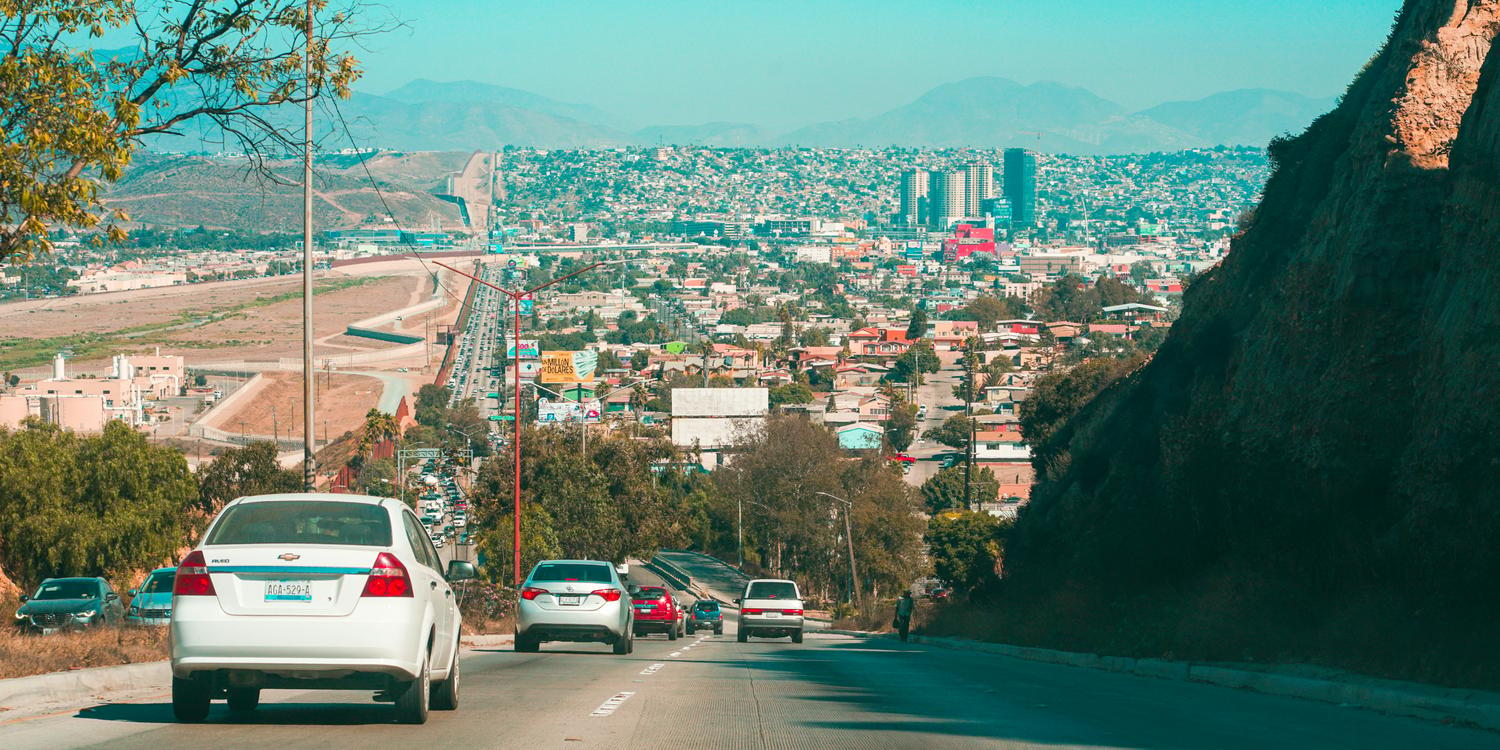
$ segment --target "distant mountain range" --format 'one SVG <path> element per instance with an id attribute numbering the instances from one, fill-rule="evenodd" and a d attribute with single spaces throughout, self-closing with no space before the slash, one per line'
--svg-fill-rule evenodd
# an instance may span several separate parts
<path id="1" fill-rule="evenodd" d="M 1217 145 L 1263 145 L 1280 133 L 1297 133 L 1334 105 L 1334 98 L 1312 98 L 1288 92 L 1257 89 L 1230 91 L 1191 101 L 1168 102 L 1136 113 L 1081 88 L 1046 82 L 1024 85 L 999 77 L 981 77 L 940 85 L 909 103 L 870 118 L 820 123 L 782 134 L 750 123 L 717 122 L 699 125 L 661 125 L 635 129 L 623 119 L 589 105 L 562 102 L 528 91 L 469 81 L 441 82 L 418 79 L 382 96 L 360 92 L 338 106 L 360 144 L 407 151 L 485 149 L 507 145 L 566 148 L 656 144 L 725 146 L 908 147 L 990 147 L 1025 146 L 1048 152 L 1084 154 L 1148 152 Z M 189 137 L 153 139 L 153 148 L 178 151 L 214 150 L 218 144 Z M 330 140 L 343 145 L 341 132 Z"/>

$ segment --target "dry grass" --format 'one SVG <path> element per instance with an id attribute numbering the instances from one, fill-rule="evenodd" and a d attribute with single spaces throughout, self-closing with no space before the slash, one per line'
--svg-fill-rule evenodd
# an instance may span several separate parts
<path id="1" fill-rule="evenodd" d="M 882 633 L 894 631 L 893 624 L 895 608 L 895 600 L 883 600 L 852 616 L 842 617 L 834 621 L 831 628 Z M 912 619 L 911 628 L 913 632 L 920 631 L 932 618 L 937 611 L 947 604 L 936 604 L 928 600 L 918 599 Z"/>
<path id="2" fill-rule="evenodd" d="M 156 661 L 168 658 L 167 628 L 104 627 L 77 632 L 64 632 L 44 636 L 25 634 L 9 627 L 0 633 L 0 679 L 26 676 L 84 668 Z"/>
<path id="3" fill-rule="evenodd" d="M 481 618 L 475 619 L 465 616 L 463 622 L 462 635 L 508 635 L 515 632 L 515 619 L 511 616 L 507 615 L 499 618 Z"/>

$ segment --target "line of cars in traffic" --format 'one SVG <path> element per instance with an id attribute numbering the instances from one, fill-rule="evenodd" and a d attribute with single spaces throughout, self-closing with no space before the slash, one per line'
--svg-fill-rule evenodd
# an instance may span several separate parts
<path id="1" fill-rule="evenodd" d="M 420 466 L 422 473 L 417 501 L 422 527 L 435 547 L 441 549 L 451 543 L 462 545 L 470 545 L 471 535 L 468 525 L 469 505 L 457 481 L 458 466 L 450 457 L 439 459 L 427 459 Z"/>

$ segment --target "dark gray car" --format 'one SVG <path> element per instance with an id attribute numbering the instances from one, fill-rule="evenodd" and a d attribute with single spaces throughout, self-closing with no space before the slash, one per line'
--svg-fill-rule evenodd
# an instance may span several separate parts
<path id="1" fill-rule="evenodd" d="M 97 577 L 85 578 L 50 578 L 43 581 L 33 595 L 22 597 L 22 605 L 16 612 L 16 624 L 24 629 L 44 634 L 64 630 L 100 625 L 118 625 L 123 618 L 124 608 L 119 596 L 105 579 Z"/>

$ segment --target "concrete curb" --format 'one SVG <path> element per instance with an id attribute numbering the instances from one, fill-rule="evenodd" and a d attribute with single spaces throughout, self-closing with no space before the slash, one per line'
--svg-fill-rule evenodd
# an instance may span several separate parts
<path id="1" fill-rule="evenodd" d="M 484 648 L 512 644 L 514 640 L 514 634 L 475 634 L 461 636 L 460 642 L 462 647 L 471 648 Z"/>
<path id="2" fill-rule="evenodd" d="M 58 702 L 90 697 L 97 694 L 118 691 L 152 688 L 169 689 L 171 675 L 169 661 L 158 661 L 133 664 L 74 670 L 24 677 L 0 680 L 0 705 L 11 710 L 46 702 Z"/>
<path id="3" fill-rule="evenodd" d="M 910 641 L 949 649 L 976 651 L 1032 661 L 1132 674 L 1139 676 L 1207 684 L 1368 709 L 1394 715 L 1447 722 L 1451 721 L 1500 732 L 1500 693 L 1452 689 L 1394 681 L 1361 683 L 1267 671 L 1244 670 L 1225 666 L 1151 659 L 1109 656 L 912 634 Z M 856 631 L 828 630 L 823 632 L 872 637 L 892 637 L 888 634 Z"/>

